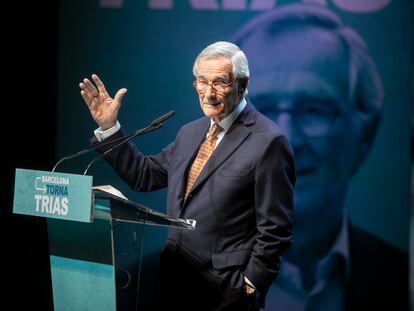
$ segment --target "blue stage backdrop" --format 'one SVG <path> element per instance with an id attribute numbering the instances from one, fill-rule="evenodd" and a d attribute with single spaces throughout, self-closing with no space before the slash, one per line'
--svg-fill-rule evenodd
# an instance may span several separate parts
<path id="1" fill-rule="evenodd" d="M 84 1 L 60 1 L 58 76 L 58 113 L 57 158 L 87 147 L 96 127 L 80 95 L 79 82 L 94 73 L 98 74 L 112 97 L 122 86 L 128 89 L 119 114 L 119 122 L 129 132 L 145 126 L 155 118 L 171 110 L 175 110 L 176 115 L 164 123 L 164 128 L 135 139 L 135 143 L 145 154 L 155 154 L 173 140 L 177 131 L 185 123 L 202 116 L 197 95 L 192 85 L 194 79 L 192 72 L 193 61 L 201 49 L 217 40 L 236 41 L 245 50 L 251 66 L 249 97 L 257 108 L 276 121 L 280 120 L 274 109 L 278 99 L 268 99 L 274 85 L 285 92 L 296 83 L 303 88 L 302 93 L 312 90 L 315 97 L 318 92 L 304 75 L 280 80 L 264 69 L 292 70 L 294 61 L 306 63 L 316 48 L 310 44 L 312 34 L 298 30 L 294 24 L 289 35 L 289 25 L 283 30 L 265 24 L 264 20 L 273 18 L 272 14 L 293 4 L 303 4 L 317 8 L 325 8 L 343 23 L 344 33 L 352 32 L 367 45 L 368 57 L 378 73 L 374 78 L 358 74 L 359 61 L 344 52 L 346 61 L 320 59 L 308 66 L 329 83 L 341 79 L 338 72 L 346 71 L 355 93 L 347 89 L 350 97 L 357 93 L 351 113 L 359 114 L 361 127 L 369 127 L 364 147 L 355 146 L 352 150 L 328 138 L 335 126 L 325 129 L 325 138 L 318 137 L 324 130 L 324 115 L 312 120 L 297 118 L 298 127 L 306 133 L 308 122 L 320 121 L 315 130 L 309 129 L 309 142 L 316 155 L 302 158 L 300 146 L 295 152 L 299 166 L 297 190 L 295 196 L 298 234 L 310 229 L 301 230 L 300 226 L 317 228 L 328 226 L 329 221 L 317 215 L 318 206 L 329 205 L 344 207 L 350 222 L 404 252 L 408 252 L 410 204 L 410 130 L 414 12 L 412 2 L 401 0 L 317 0 L 311 1 L 227 0 L 153 0 L 141 1 L 119 0 Z M 94 184 L 112 184 L 131 199 L 157 210 L 165 212 L 166 190 L 149 193 L 135 193 L 119 178 L 103 160 L 91 167 L 90 174 L 94 176 Z M 167 236 L 164 228 L 155 227 L 146 229 L 145 254 L 157 252 Z M 95 153 L 64 162 L 58 170 L 81 174 Z M 320 173 L 326 174 L 313 181 L 306 168 L 322 166 L 329 161 L 335 162 L 332 166 L 326 165 Z M 334 46 L 323 47 L 326 38 L 322 35 L 320 40 L 312 41 L 325 52 Z M 310 114 L 327 114 L 336 112 L 315 110 Z M 298 138 L 295 133 L 288 133 L 294 145 Z M 260 27 L 270 27 L 266 34 L 260 33 Z M 355 123 L 349 123 L 348 132 L 353 133 Z M 280 45 L 273 46 L 275 39 L 280 40 Z M 312 191 L 311 184 L 321 187 Z M 310 222 L 303 225 L 302 216 Z M 377 113 L 381 116 L 376 124 Z"/>

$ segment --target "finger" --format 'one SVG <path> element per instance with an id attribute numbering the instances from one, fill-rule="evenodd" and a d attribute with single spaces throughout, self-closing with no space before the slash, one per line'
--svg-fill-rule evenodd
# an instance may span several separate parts
<path id="1" fill-rule="evenodd" d="M 101 92 L 105 93 L 107 92 L 105 87 L 103 83 L 100 79 L 95 73 L 94 75 L 93 73 L 92 78 L 96 85 L 100 93 Z"/>
<path id="2" fill-rule="evenodd" d="M 80 84 L 79 82 L 79 86 L 82 90 L 86 90 L 87 89 L 85 84 L 81 82 Z"/>
<path id="3" fill-rule="evenodd" d="M 96 111 L 97 111 L 98 107 L 99 107 L 99 103 L 92 95 L 88 95 L 85 91 L 81 91 L 81 95 L 84 101 L 88 107 L 88 108 L 92 114 Z"/>
<path id="4" fill-rule="evenodd" d="M 80 93 L 84 101 L 89 108 L 92 109 L 93 103 L 93 96 L 83 90 Z"/>
<path id="5" fill-rule="evenodd" d="M 88 107 L 91 111 L 96 109 L 97 106 L 99 106 L 99 99 L 92 94 L 84 83 L 80 82 L 79 86 L 81 89 L 81 95 Z"/>
<path id="6" fill-rule="evenodd" d="M 89 91 L 92 95 L 92 96 L 96 97 L 98 94 L 98 90 L 96 88 L 89 79 L 85 78 L 83 81 L 83 82 L 86 86 Z"/>
<path id="7" fill-rule="evenodd" d="M 123 89 L 118 90 L 114 98 L 114 102 L 113 103 L 114 107 L 112 107 L 116 110 L 118 110 L 121 104 L 122 99 L 127 92 L 127 89 L 125 88 L 121 88 Z"/>
<path id="8" fill-rule="evenodd" d="M 92 100 L 93 98 L 93 96 L 89 90 L 84 83 L 81 82 L 80 84 L 79 82 L 79 86 L 81 90 L 81 96 L 83 91 L 83 94 L 87 97 L 84 97 L 84 99 L 88 99 Z"/>
<path id="9" fill-rule="evenodd" d="M 93 96 L 89 90 L 84 83 L 80 82 L 82 83 L 79 83 L 79 86 L 81 90 L 82 93 L 82 90 L 85 94 L 91 97 L 93 97 Z"/>

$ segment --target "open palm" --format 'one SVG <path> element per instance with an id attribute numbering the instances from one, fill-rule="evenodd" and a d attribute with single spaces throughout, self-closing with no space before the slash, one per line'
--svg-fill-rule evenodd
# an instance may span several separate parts
<path id="1" fill-rule="evenodd" d="M 122 99 L 128 89 L 125 88 L 119 89 L 114 98 L 111 98 L 106 90 L 104 85 L 100 79 L 95 73 L 92 76 L 93 84 L 89 79 L 85 78 L 83 80 L 79 85 L 81 92 L 80 92 L 82 97 L 89 109 L 93 118 L 103 131 L 114 126 L 116 123 Z"/>

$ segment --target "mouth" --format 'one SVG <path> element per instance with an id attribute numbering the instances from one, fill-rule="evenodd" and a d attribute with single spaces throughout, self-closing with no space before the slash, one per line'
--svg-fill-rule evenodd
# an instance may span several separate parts
<path id="1" fill-rule="evenodd" d="M 221 104 L 218 102 L 216 103 L 203 103 L 203 107 L 204 106 L 216 107 Z"/>

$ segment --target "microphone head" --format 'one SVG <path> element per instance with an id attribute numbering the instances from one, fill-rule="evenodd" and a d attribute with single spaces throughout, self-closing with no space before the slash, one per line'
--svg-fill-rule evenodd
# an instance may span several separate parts
<path id="1" fill-rule="evenodd" d="M 161 123 L 169 118 L 175 114 L 175 111 L 171 111 L 159 117 L 153 121 L 151 122 L 151 126 L 155 126 Z"/>

